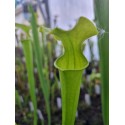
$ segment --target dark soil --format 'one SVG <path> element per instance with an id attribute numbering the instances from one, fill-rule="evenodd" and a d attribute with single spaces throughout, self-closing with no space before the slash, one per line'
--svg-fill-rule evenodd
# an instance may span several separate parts
<path id="1" fill-rule="evenodd" d="M 85 91 L 84 89 L 81 89 L 80 94 L 78 108 L 78 116 L 75 121 L 75 125 L 103 125 L 101 110 L 101 99 L 100 95 L 95 95 L 91 96 L 91 106 L 87 106 L 85 103 L 84 99 Z M 18 108 L 18 106 L 16 106 L 16 114 L 15 119 L 17 124 L 20 125 L 32 125 L 33 121 L 33 114 L 30 112 L 29 105 L 24 105 L 22 109 Z M 62 117 L 61 113 L 62 113 L 61 109 L 58 109 L 57 106 L 56 98 L 59 97 L 60 97 L 60 92 L 58 89 L 55 94 L 55 97 L 53 101 L 51 98 L 51 125 L 61 125 L 61 121 Z M 37 100 L 38 102 L 38 109 L 40 109 L 41 110 L 44 117 L 44 125 L 47 125 L 47 115 L 45 109 L 45 102 L 44 102 L 42 94 L 38 94 Z M 41 125 L 41 122 L 39 118 L 38 123 L 38 125 Z"/>

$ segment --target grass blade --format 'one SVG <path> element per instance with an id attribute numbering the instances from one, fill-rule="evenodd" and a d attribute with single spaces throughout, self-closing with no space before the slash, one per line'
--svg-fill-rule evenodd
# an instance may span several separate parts
<path id="1" fill-rule="evenodd" d="M 31 6 L 29 8 L 32 15 L 31 18 L 31 24 L 33 36 L 33 45 L 36 59 L 37 67 L 40 80 L 41 87 L 44 95 L 46 106 L 47 113 L 48 117 L 48 125 L 52 124 L 51 123 L 51 119 L 50 108 L 49 93 L 49 89 L 48 85 L 45 81 L 44 75 L 43 73 L 43 69 L 42 65 L 43 67 L 42 61 L 43 57 L 42 59 L 42 53 L 40 45 L 40 43 L 39 39 L 37 26 L 36 21 L 35 15 Z"/>
<path id="2" fill-rule="evenodd" d="M 98 41 L 100 56 L 100 67 L 101 71 L 102 87 L 102 91 L 101 96 L 102 94 L 102 107 L 103 117 L 104 125 L 109 125 L 109 33 L 108 35 L 109 29 L 109 1 L 107 0 L 96 0 L 94 1 L 95 9 L 95 17 L 96 21 L 95 19 L 97 25 L 101 30 L 102 32 L 103 30 L 103 36 L 98 38 L 100 40 Z"/>
<path id="3" fill-rule="evenodd" d="M 34 110 L 34 125 L 37 125 L 37 103 L 35 93 L 35 83 L 33 69 L 33 59 L 32 50 L 31 41 L 29 40 L 22 40 L 23 49 L 26 61 L 26 66 L 28 74 L 28 78 L 29 88 L 30 86 L 29 90 L 32 102 L 33 102 Z"/>
<path id="4" fill-rule="evenodd" d="M 16 103 L 22 110 L 22 107 L 19 94 L 17 90 L 15 90 L 15 95 Z"/>

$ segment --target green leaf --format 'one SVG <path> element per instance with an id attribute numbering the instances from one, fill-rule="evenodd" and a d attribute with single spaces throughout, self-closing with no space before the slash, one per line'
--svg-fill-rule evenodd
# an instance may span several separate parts
<path id="1" fill-rule="evenodd" d="M 40 26 L 39 28 L 39 32 L 49 33 L 51 30 L 50 28 L 47 28 L 43 26 Z"/>
<path id="2" fill-rule="evenodd" d="M 15 90 L 15 96 L 16 104 L 18 104 L 18 105 L 22 110 L 22 107 L 19 94 L 17 90 Z"/>
<path id="3" fill-rule="evenodd" d="M 32 102 L 33 102 L 34 110 L 34 125 L 37 125 L 37 102 L 35 92 L 35 81 L 34 76 L 33 63 L 33 59 L 32 48 L 31 41 L 29 40 L 22 40 L 22 42 L 23 50 L 26 61 L 26 67 L 28 75 L 29 90 Z"/>
<path id="4" fill-rule="evenodd" d="M 97 34 L 98 32 L 96 28 L 93 23 L 88 20 L 87 18 L 83 17 L 81 17 L 78 22 L 74 28 L 68 31 L 65 31 L 61 29 L 57 28 L 50 32 L 50 33 L 54 34 L 55 37 L 59 40 L 61 40 L 65 50 L 64 54 L 57 59 L 55 63 L 55 66 L 61 70 L 80 70 L 86 68 L 88 66 L 88 62 L 84 55 L 82 53 L 81 48 L 82 50 L 82 45 L 83 41 L 84 41 L 88 38 L 92 36 Z"/>
<path id="5" fill-rule="evenodd" d="M 86 44 L 84 43 L 83 42 L 81 49 L 83 52 L 85 49 Z"/>
<path id="6" fill-rule="evenodd" d="M 99 35 L 98 37 L 98 41 L 100 57 L 100 63 L 101 79 L 102 82 L 101 87 L 101 95 L 102 99 L 101 97 L 102 103 L 102 110 L 104 125 L 109 125 L 109 33 L 108 35 L 109 29 L 109 0 L 94 0 L 95 15 L 96 19 L 96 24 L 101 30 L 100 29 L 100 34 L 102 34 L 101 39 Z"/>
<path id="7" fill-rule="evenodd" d="M 39 77 L 40 81 L 40 83 L 43 93 L 46 105 L 47 114 L 48 116 L 48 125 L 52 124 L 51 123 L 51 117 L 50 106 L 49 95 L 50 97 L 49 87 L 46 81 L 45 76 L 43 72 L 43 63 L 42 65 L 43 59 L 42 61 L 43 57 L 42 58 L 43 54 L 41 50 L 40 44 L 38 31 L 37 24 L 36 20 L 35 15 L 31 6 L 30 5 L 29 9 L 32 15 L 31 18 L 31 23 L 33 38 L 33 44 L 35 55 L 36 61 L 38 72 Z"/>
<path id="8" fill-rule="evenodd" d="M 50 33 L 54 34 L 55 38 L 62 41 L 62 43 L 64 47 L 64 53 L 54 62 L 55 67 L 59 69 L 61 85 L 62 104 L 62 125 L 74 125 L 75 117 L 78 103 L 80 88 L 81 81 L 83 70 L 88 66 L 88 62 L 82 52 L 84 47 L 83 41 L 94 35 L 98 34 L 98 32 L 96 28 L 92 22 L 86 18 L 85 17 L 81 17 L 78 21 L 78 22 L 74 28 L 68 31 L 64 31 L 64 30 L 57 28 L 56 28 L 50 32 Z"/>
<path id="9" fill-rule="evenodd" d="M 29 38 L 30 36 L 29 32 L 31 29 L 31 27 L 23 24 L 20 24 L 16 23 L 15 25 L 16 27 L 21 29 L 26 33 Z"/>

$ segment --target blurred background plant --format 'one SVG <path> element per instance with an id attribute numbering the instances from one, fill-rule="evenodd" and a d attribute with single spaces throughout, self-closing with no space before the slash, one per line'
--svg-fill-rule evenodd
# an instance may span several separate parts
<path id="1" fill-rule="evenodd" d="M 102 103 L 103 119 L 105 125 L 109 125 L 109 21 L 108 23 L 109 19 L 109 0 L 99 0 L 101 1 L 95 0 L 94 2 L 95 8 L 94 6 L 95 10 L 95 21 L 97 25 L 98 26 L 100 31 L 100 35 L 98 37 L 98 42 L 100 57 L 100 70 L 102 75 L 101 79 L 102 83 L 102 97 L 101 95 L 102 99 L 101 97 Z"/>
<path id="2" fill-rule="evenodd" d="M 108 37 L 103 35 L 106 35 L 108 31 L 107 26 L 108 28 L 108 21 L 107 17 L 103 16 L 104 20 L 103 23 L 99 23 L 100 20 L 103 20 L 101 15 L 106 15 L 108 12 L 108 8 L 107 11 L 101 9 L 103 5 L 104 0 L 101 3 L 96 0 L 89 0 L 85 1 L 81 0 L 77 1 L 73 0 L 72 1 L 68 0 L 59 1 L 57 0 L 16 0 L 15 5 L 15 20 L 16 24 L 15 35 L 15 93 L 15 108 L 16 106 L 15 115 L 15 121 L 17 125 L 61 125 L 62 121 L 62 110 L 61 99 L 59 74 L 57 70 L 53 66 L 55 59 L 63 53 L 63 48 L 60 41 L 55 40 L 52 35 L 48 34 L 49 30 L 55 27 L 59 27 L 66 30 L 71 29 L 75 24 L 77 20 L 80 16 L 84 16 L 88 18 L 92 21 L 96 23 L 100 31 L 99 38 L 95 37 L 90 38 L 86 43 L 86 45 L 83 50 L 84 54 L 89 61 L 89 65 L 85 71 L 84 71 L 81 85 L 79 102 L 76 117 L 75 125 L 108 125 L 108 122 L 103 122 L 102 117 L 102 105 L 104 105 L 103 107 L 107 107 L 108 105 L 108 87 Z M 103 115 L 104 121 L 108 121 L 105 117 L 108 113 L 108 109 L 106 108 L 106 112 L 104 114 L 104 108 L 103 109 Z M 32 4 L 33 9 L 30 12 L 28 8 L 29 3 Z M 104 70 L 105 66 L 105 73 L 100 72 L 100 63 Z M 98 51 L 98 40 L 101 47 Z M 33 15 L 32 11 L 34 10 L 35 13 L 34 17 L 30 15 Z M 102 94 L 102 104 L 101 102 L 101 92 Z M 106 33 L 102 32 L 105 28 Z M 107 6 L 108 6 L 108 1 L 106 2 Z M 105 91 L 105 93 L 101 91 Z"/>

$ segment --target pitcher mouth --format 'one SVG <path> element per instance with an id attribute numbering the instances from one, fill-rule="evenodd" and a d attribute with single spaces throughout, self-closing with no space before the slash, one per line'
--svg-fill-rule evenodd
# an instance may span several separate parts
<path id="1" fill-rule="evenodd" d="M 83 54 L 82 45 L 85 40 L 93 36 L 98 34 L 98 32 L 94 24 L 88 19 L 84 17 L 80 17 L 78 21 L 74 27 L 70 30 L 66 31 L 59 28 L 56 28 L 50 32 L 50 33 L 54 35 L 54 36 L 57 40 L 61 40 L 62 44 L 64 48 L 64 53 L 54 62 L 54 66 L 60 70 L 62 71 L 71 70 L 82 70 L 86 68 L 89 64 L 88 60 L 86 58 Z"/>
<path id="2" fill-rule="evenodd" d="M 54 65 L 56 68 L 62 71 L 73 71 L 84 70 L 87 66 L 88 68 L 89 63 L 85 57 L 86 61 L 84 62 L 87 62 L 80 67 L 72 68 L 67 68 L 64 66 L 60 66 L 59 67 L 58 62 L 61 56 L 59 58 L 55 60 Z M 63 65 L 63 64 L 62 63 L 62 65 Z"/>

